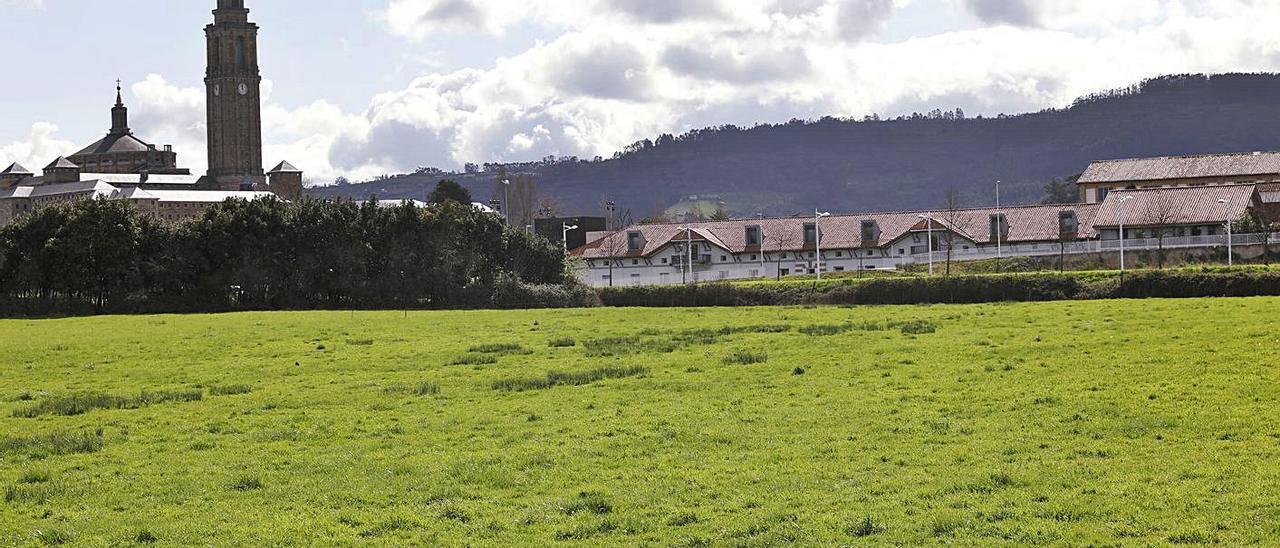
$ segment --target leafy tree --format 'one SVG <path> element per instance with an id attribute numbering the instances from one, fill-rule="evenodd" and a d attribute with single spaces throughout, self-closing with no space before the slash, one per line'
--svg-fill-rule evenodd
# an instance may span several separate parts
<path id="1" fill-rule="evenodd" d="M 1044 186 L 1044 192 L 1045 196 L 1040 203 L 1044 204 L 1065 204 L 1079 202 L 1079 194 L 1076 184 L 1081 175 L 1076 175 L 1065 179 L 1055 178 Z"/>
<path id="2" fill-rule="evenodd" d="M 454 180 L 450 179 L 446 179 L 438 182 L 435 188 L 430 194 L 427 201 L 434 204 L 439 204 L 450 201 L 461 204 L 469 205 L 473 203 L 472 197 L 469 191 Z"/>

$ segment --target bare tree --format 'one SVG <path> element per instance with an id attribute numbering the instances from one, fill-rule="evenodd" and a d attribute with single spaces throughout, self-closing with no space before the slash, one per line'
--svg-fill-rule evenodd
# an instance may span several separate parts
<path id="1" fill-rule="evenodd" d="M 1175 220 L 1176 206 L 1169 192 L 1162 190 L 1155 190 L 1148 193 L 1143 214 L 1144 224 L 1152 228 L 1157 239 L 1158 245 L 1157 261 L 1159 269 L 1163 269 L 1166 257 L 1165 256 L 1164 241 L 1170 230 L 1170 226 Z"/>
<path id="2" fill-rule="evenodd" d="M 509 210 L 513 225 L 522 227 L 532 224 L 537 214 L 538 195 L 536 186 L 533 176 L 528 174 L 521 174 L 512 177 L 509 192 Z"/>
<path id="3" fill-rule="evenodd" d="M 609 285 L 611 288 L 614 284 L 614 266 L 625 253 L 627 250 L 627 242 L 625 236 L 622 231 L 614 230 L 607 235 L 602 241 L 601 245 L 601 249 L 606 255 L 609 271 Z"/>
<path id="4" fill-rule="evenodd" d="M 963 206 L 958 192 L 953 186 L 946 190 L 944 201 L 943 220 L 946 226 L 942 236 L 942 241 L 945 252 L 945 276 L 950 276 L 953 257 L 953 252 L 960 237 L 956 232 L 962 230 L 967 232 L 967 222 L 962 214 Z"/>
<path id="5" fill-rule="evenodd" d="M 777 279 L 780 280 L 782 271 L 781 266 L 783 258 L 788 250 L 795 248 L 798 241 L 798 235 L 792 231 L 783 230 L 779 231 L 768 233 L 768 238 L 777 244 L 778 249 L 775 254 L 776 274 Z"/>
<path id="6" fill-rule="evenodd" d="M 647 224 L 657 224 L 670 222 L 670 220 L 666 213 L 666 205 L 661 201 L 657 201 L 643 219 L 641 219 L 641 222 Z"/>
<path id="7" fill-rule="evenodd" d="M 561 215 L 564 210 L 563 206 L 557 198 L 550 196 L 542 195 L 538 197 L 538 211 L 540 216 L 544 218 L 554 218 Z"/>

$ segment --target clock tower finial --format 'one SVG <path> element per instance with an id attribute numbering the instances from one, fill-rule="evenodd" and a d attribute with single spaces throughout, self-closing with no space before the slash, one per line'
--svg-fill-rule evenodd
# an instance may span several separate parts
<path id="1" fill-rule="evenodd" d="M 258 26 L 250 21 L 243 0 L 218 0 L 213 23 L 205 28 L 208 53 L 206 79 L 209 178 L 219 189 L 236 190 L 242 187 L 246 178 L 257 184 L 265 184 L 262 157 L 260 77 L 257 50 Z"/>

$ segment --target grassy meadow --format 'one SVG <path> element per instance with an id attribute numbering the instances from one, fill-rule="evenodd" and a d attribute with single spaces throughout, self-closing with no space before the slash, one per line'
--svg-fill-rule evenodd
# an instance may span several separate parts
<path id="1" fill-rule="evenodd" d="M 0 545 L 326 545 L 381 544 L 530 546 L 1023 545 L 1275 545 L 1280 542 L 1280 335 L 1276 319 L 1280 298 L 1163 301 L 1109 301 L 921 307 L 550 310 L 510 312 L 262 313 L 0 321 Z"/>

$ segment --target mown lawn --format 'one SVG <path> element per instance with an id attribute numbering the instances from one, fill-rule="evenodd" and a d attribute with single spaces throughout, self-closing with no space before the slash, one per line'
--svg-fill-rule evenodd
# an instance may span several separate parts
<path id="1" fill-rule="evenodd" d="M 1280 298 L 912 307 L 602 310 L 429 313 L 268 313 L 0 322 L 0 544 L 312 545 L 317 544 L 735 546 L 892 544 L 1029 545 L 1280 544 L 1280 333 L 1275 320 Z"/>

